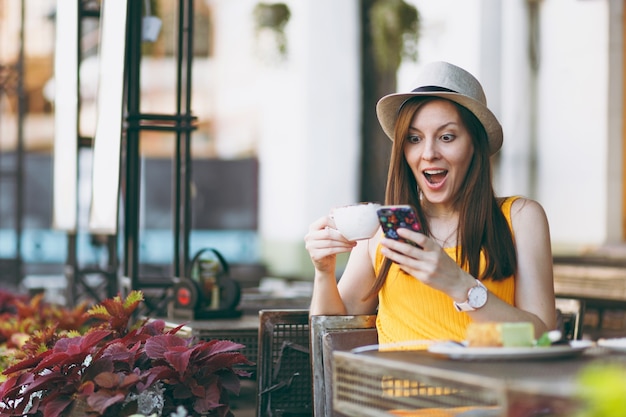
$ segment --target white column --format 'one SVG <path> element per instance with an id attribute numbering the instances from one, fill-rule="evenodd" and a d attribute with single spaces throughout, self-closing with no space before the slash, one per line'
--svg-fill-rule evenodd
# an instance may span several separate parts
<path id="1" fill-rule="evenodd" d="M 262 76 L 262 100 L 261 135 L 259 143 L 260 175 L 260 230 L 263 246 L 263 256 L 271 271 L 279 275 L 306 275 L 312 272 L 310 259 L 304 249 L 304 237 L 311 222 L 328 212 L 333 206 L 357 201 L 360 152 L 360 93 L 358 1 L 319 0 L 314 2 L 290 1 L 291 19 L 287 26 L 289 56 L 284 66 L 265 67 Z"/>
<path id="2" fill-rule="evenodd" d="M 526 0 L 511 0 L 502 3 L 502 71 L 500 119 L 504 132 L 504 143 L 499 155 L 500 159 L 498 173 L 497 192 L 502 195 L 520 194 L 529 196 L 533 186 L 530 182 L 533 157 L 532 137 L 533 133 L 532 110 L 537 107 L 532 101 L 532 77 L 529 61 L 529 40 L 530 32 Z"/>

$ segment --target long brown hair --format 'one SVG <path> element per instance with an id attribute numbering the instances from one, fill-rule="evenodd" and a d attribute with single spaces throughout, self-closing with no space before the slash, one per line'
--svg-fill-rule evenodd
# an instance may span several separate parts
<path id="1" fill-rule="evenodd" d="M 459 226 L 457 232 L 457 257 L 461 266 L 473 276 L 482 279 L 502 280 L 512 275 L 516 271 L 517 261 L 513 237 L 507 221 L 500 208 L 501 202 L 496 198 L 492 183 L 492 173 L 487 135 L 483 126 L 471 112 L 459 104 L 452 102 L 457 109 L 464 127 L 468 130 L 474 144 L 474 153 L 466 176 L 454 203 L 459 210 Z M 432 97 L 417 97 L 408 100 L 400 107 L 396 123 L 389 167 L 385 200 L 385 204 L 410 204 L 415 207 L 425 233 L 430 235 L 428 222 L 421 204 L 417 181 L 404 157 L 404 149 L 410 125 L 416 113 L 425 103 L 442 98 Z M 367 298 L 377 294 L 385 281 L 392 262 L 386 257 Z M 486 263 L 484 272 L 480 274 L 480 252 L 484 252 Z"/>

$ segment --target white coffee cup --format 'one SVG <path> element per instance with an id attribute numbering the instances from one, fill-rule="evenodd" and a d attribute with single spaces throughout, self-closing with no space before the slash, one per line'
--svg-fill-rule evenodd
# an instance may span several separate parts
<path id="1" fill-rule="evenodd" d="M 333 220 L 338 231 L 347 239 L 352 241 L 355 240 L 368 239 L 374 236 L 380 226 L 378 218 L 377 211 L 382 205 L 375 203 L 359 203 L 357 204 L 337 207 L 332 210 L 330 216 Z"/>

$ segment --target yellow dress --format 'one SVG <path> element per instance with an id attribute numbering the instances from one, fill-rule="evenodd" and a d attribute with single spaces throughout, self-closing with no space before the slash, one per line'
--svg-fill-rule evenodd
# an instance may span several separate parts
<path id="1" fill-rule="evenodd" d="M 392 264 L 386 280 L 379 293 L 379 303 L 377 317 L 378 340 L 381 345 L 422 340 L 454 340 L 461 341 L 465 339 L 467 327 L 471 320 L 467 313 L 457 311 L 453 305 L 453 301 L 449 296 L 422 283 L 417 279 L 403 272 L 396 264 Z M 515 297 L 515 280 L 514 275 L 499 281 L 487 280 L 482 283 L 489 289 L 490 293 L 513 305 Z M 518 197 L 509 197 L 503 203 L 501 208 L 511 229 L 511 205 Z M 379 246 L 376 253 L 375 272 L 380 270 L 383 259 Z M 445 248 L 446 253 L 454 259 L 456 258 L 456 248 Z M 481 272 L 484 267 L 484 258 L 481 254 Z"/>

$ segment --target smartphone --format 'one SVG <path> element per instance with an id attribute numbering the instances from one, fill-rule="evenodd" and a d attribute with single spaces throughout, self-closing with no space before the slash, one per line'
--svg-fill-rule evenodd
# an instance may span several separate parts
<path id="1" fill-rule="evenodd" d="M 397 240 L 402 240 L 415 246 L 419 246 L 415 242 L 400 238 L 396 231 L 400 228 L 407 228 L 419 232 L 423 231 L 415 210 L 411 205 L 386 205 L 377 210 L 378 218 L 384 233 L 385 237 Z"/>

